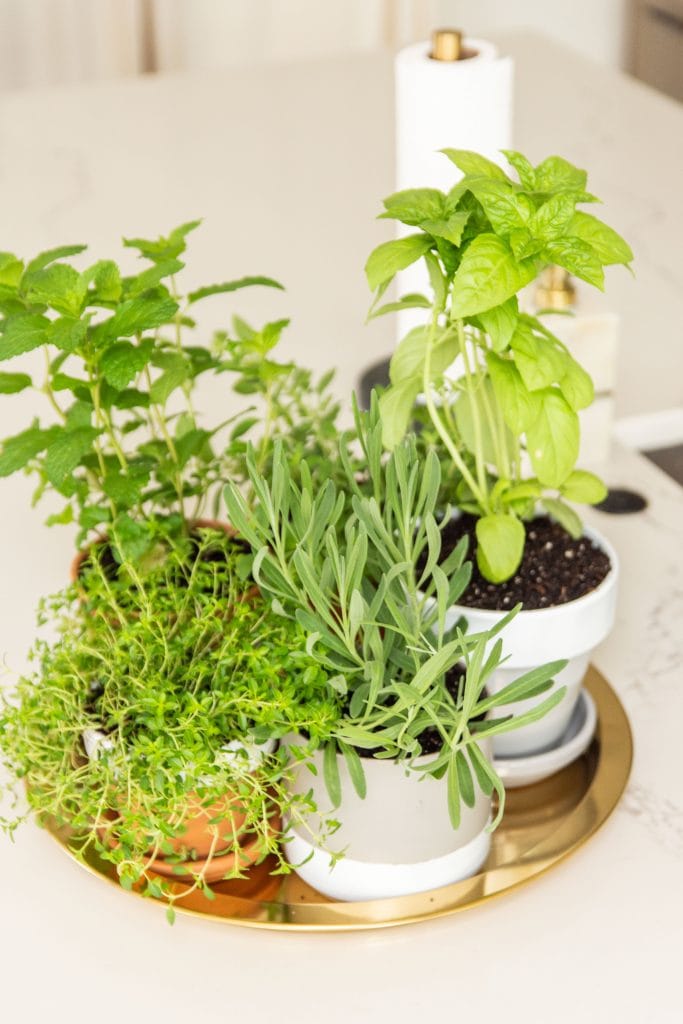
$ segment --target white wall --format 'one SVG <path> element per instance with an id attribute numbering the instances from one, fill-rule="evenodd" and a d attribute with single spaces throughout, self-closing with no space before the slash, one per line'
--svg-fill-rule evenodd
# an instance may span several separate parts
<path id="1" fill-rule="evenodd" d="M 472 36 L 508 29 L 530 29 L 543 33 L 601 63 L 615 67 L 624 67 L 627 41 L 627 11 L 630 0 L 431 0 L 431 12 L 436 22 L 445 27 L 460 27 Z"/>

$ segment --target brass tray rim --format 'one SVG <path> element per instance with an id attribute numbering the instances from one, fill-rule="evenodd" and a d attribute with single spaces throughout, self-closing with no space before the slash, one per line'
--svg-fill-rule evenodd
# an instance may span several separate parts
<path id="1" fill-rule="evenodd" d="M 212 911 L 208 901 L 206 911 L 182 906 L 179 902 L 173 906 L 177 914 L 210 921 L 257 929 L 293 932 L 320 932 L 363 931 L 414 924 L 456 914 L 517 890 L 542 876 L 573 854 L 601 829 L 613 812 L 627 786 L 633 762 L 633 734 L 624 708 L 617 694 L 602 674 L 591 664 L 583 684 L 595 701 L 598 713 L 597 736 L 600 748 L 595 774 L 579 803 L 561 820 L 557 829 L 526 850 L 525 861 L 532 854 L 536 855 L 527 872 L 501 886 L 468 899 L 402 915 L 373 917 L 373 913 L 387 908 L 389 904 L 402 904 L 434 899 L 436 893 L 445 899 L 450 892 L 457 899 L 457 890 L 464 891 L 481 877 L 493 877 L 520 865 L 515 862 L 505 863 L 459 882 L 437 889 L 396 898 L 357 902 L 308 901 L 304 904 L 288 904 L 273 900 L 258 900 L 235 896 L 233 901 L 249 906 L 288 906 L 297 911 L 310 910 L 331 914 L 329 920 L 292 920 L 280 921 L 218 914 Z M 543 855 L 543 850 L 560 829 L 566 829 L 582 816 L 587 802 L 595 800 L 596 794 L 600 794 L 600 809 L 590 826 L 557 852 Z M 76 854 L 58 831 L 47 827 L 48 832 L 67 856 L 87 872 L 130 896 L 116 880 Z M 165 900 L 146 897 L 133 890 L 133 894 L 158 909 L 167 904 Z M 616 719 L 614 734 L 603 735 L 607 713 Z M 344 918 L 344 908 L 360 917 Z"/>

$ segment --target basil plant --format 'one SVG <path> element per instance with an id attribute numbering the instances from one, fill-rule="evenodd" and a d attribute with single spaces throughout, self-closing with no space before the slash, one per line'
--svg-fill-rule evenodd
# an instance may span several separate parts
<path id="1" fill-rule="evenodd" d="M 594 474 L 576 469 L 580 437 L 578 411 L 590 405 L 595 395 L 591 378 L 554 334 L 536 317 L 521 311 L 517 295 L 546 265 L 554 264 L 602 290 L 605 265 L 631 263 L 632 250 L 614 230 L 577 206 L 598 201 L 587 190 L 587 173 L 554 155 L 534 167 L 520 152 L 503 151 L 519 180 L 514 180 L 499 166 L 475 152 L 449 149 L 442 151 L 464 175 L 448 194 L 433 188 L 410 189 L 388 196 L 381 215 L 417 229 L 412 234 L 376 247 L 366 263 L 366 275 L 376 296 L 369 317 L 410 308 L 424 309 L 426 322 L 403 337 L 391 360 L 390 383 L 380 402 L 384 445 L 392 450 L 408 430 L 419 397 L 457 477 L 457 506 L 476 515 L 477 561 L 483 576 L 497 584 L 513 576 L 521 561 L 525 542 L 524 520 L 530 518 L 539 504 L 575 537 L 583 531 L 580 519 L 568 502 L 597 503 L 605 497 L 605 486 Z M 411 294 L 381 306 L 381 298 L 398 271 L 423 259 L 429 272 L 430 296 Z M 524 453 L 532 470 L 525 472 Z"/>

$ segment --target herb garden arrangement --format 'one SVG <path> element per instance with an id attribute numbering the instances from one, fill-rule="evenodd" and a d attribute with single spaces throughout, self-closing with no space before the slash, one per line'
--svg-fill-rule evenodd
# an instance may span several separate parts
<path id="1" fill-rule="evenodd" d="M 72 584 L 43 602 L 39 615 L 51 638 L 36 640 L 32 669 L 0 703 L 0 761 L 17 805 L 1 821 L 10 834 L 28 813 L 52 829 L 67 830 L 75 855 L 107 863 L 124 887 L 174 904 L 194 891 L 213 901 L 222 886 L 265 864 L 272 875 L 294 873 L 333 900 L 402 896 L 446 885 L 479 872 L 489 853 L 491 832 L 504 820 L 506 795 L 495 757 L 546 749 L 561 738 L 579 694 L 590 651 L 612 625 L 617 558 L 605 540 L 585 531 L 571 503 L 599 503 L 606 491 L 597 476 L 577 468 L 578 412 L 593 400 L 592 381 L 555 336 L 520 305 L 518 293 L 551 262 L 601 288 L 604 265 L 631 262 L 630 248 L 610 227 L 576 207 L 593 201 L 584 172 L 555 156 L 534 167 L 519 153 L 506 153 L 517 179 L 476 153 L 447 150 L 461 174 L 450 193 L 416 188 L 387 198 L 384 215 L 415 230 L 374 250 L 366 266 L 375 316 L 406 308 L 424 310 L 425 323 L 400 341 L 391 363 L 391 381 L 364 413 L 353 403 L 353 428 L 341 433 L 330 373 L 321 379 L 276 354 L 287 319 L 254 328 L 237 316 L 225 327 L 225 306 L 241 288 L 282 288 L 273 278 L 254 276 L 182 292 L 180 284 L 191 222 L 156 240 L 126 239 L 145 264 L 129 277 L 110 259 L 87 266 L 81 245 L 49 250 L 28 262 L 0 253 L 0 394 L 40 391 L 46 415 L 0 443 L 0 476 L 22 471 L 36 479 L 35 499 L 55 491 L 63 505 L 47 522 L 77 525 Z M 215 376 L 242 399 L 239 413 L 207 423 L 197 389 L 204 376 Z M 431 293 L 382 300 L 396 273 L 421 258 L 427 264 Z M 195 308 L 214 302 L 220 326 L 207 343 L 195 322 Z"/>

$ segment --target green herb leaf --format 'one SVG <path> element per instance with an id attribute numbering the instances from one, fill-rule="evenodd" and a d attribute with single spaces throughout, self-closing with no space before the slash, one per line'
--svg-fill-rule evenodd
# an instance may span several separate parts
<path id="1" fill-rule="evenodd" d="M 570 223 L 568 230 L 569 234 L 576 237 L 589 244 L 603 264 L 607 265 L 616 264 L 623 264 L 628 265 L 633 259 L 633 252 L 624 239 L 614 230 L 598 219 L 581 211 L 576 211 Z"/>
<path id="2" fill-rule="evenodd" d="M 428 220 L 423 221 L 420 225 L 424 231 L 437 238 L 442 238 L 456 246 L 460 246 L 464 230 L 469 218 L 469 213 L 465 211 L 461 211 L 453 213 L 447 217 Z"/>
<path id="3" fill-rule="evenodd" d="M 45 461 L 45 471 L 48 478 L 55 488 L 61 487 L 86 453 L 90 451 L 95 438 L 101 434 L 101 430 L 93 427 L 80 427 L 73 430 L 62 430 L 48 448 Z"/>
<path id="4" fill-rule="evenodd" d="M 517 171 L 522 186 L 529 191 L 534 191 L 536 188 L 536 172 L 531 164 L 525 156 L 518 151 L 503 149 L 502 152 L 511 166 Z"/>
<path id="5" fill-rule="evenodd" d="M 559 487 L 564 483 L 577 461 L 579 445 L 579 423 L 577 414 L 569 405 L 561 393 L 552 387 L 537 392 L 540 402 L 539 412 L 535 421 L 526 431 L 528 453 L 535 473 L 542 484 L 551 487 Z"/>
<path id="6" fill-rule="evenodd" d="M 485 578 L 494 583 L 500 583 L 510 578 L 521 564 L 525 540 L 525 531 L 521 522 L 514 515 L 495 514 L 481 517 L 477 522 L 475 528 L 478 545 L 476 555 L 479 568 Z"/>
<path id="7" fill-rule="evenodd" d="M 594 401 L 594 385 L 590 376 L 577 361 L 567 353 L 565 357 L 565 372 L 559 381 L 560 389 L 571 407 L 576 411 L 587 407 Z"/>
<path id="8" fill-rule="evenodd" d="M 517 191 L 510 182 L 483 178 L 469 183 L 469 189 L 481 204 L 495 232 L 500 235 L 506 235 L 515 230 L 524 228 L 534 210 L 533 204 L 524 194 Z"/>
<path id="9" fill-rule="evenodd" d="M 191 304 L 201 299 L 212 295 L 228 293 L 244 288 L 254 286 L 261 286 L 270 287 L 284 291 L 284 286 L 277 281 L 269 277 L 259 276 L 247 276 L 240 279 L 219 284 L 203 287 L 192 292 L 188 296 L 188 303 Z"/>
<path id="10" fill-rule="evenodd" d="M 486 358 L 497 404 L 501 410 L 506 424 L 515 435 L 521 435 L 534 422 L 538 414 L 538 399 L 535 394 L 529 391 L 513 360 L 502 357 L 493 352 L 488 352 Z"/>
<path id="11" fill-rule="evenodd" d="M 53 262 L 69 256 L 76 255 L 84 251 L 88 247 L 84 245 L 65 245 L 42 252 L 27 265 L 25 273 L 30 274 L 41 270 Z"/>
<path id="12" fill-rule="evenodd" d="M 411 378 L 403 380 L 386 390 L 379 399 L 379 408 L 382 427 L 382 438 L 384 446 L 389 450 L 393 450 L 405 435 L 412 417 L 415 401 L 421 386 L 418 380 Z"/>
<path id="13" fill-rule="evenodd" d="M 453 751 L 448 762 L 447 779 L 447 802 L 450 822 L 455 831 L 459 828 L 461 820 L 461 807 L 459 779 L 457 760 L 457 752 Z"/>
<path id="14" fill-rule="evenodd" d="M 596 250 L 591 245 L 579 238 L 566 237 L 549 242 L 542 251 L 549 262 L 554 263 L 564 268 L 574 275 L 602 290 L 604 289 L 604 272 Z"/>
<path id="15" fill-rule="evenodd" d="M 536 270 L 531 263 L 518 263 L 507 245 L 495 235 L 486 233 L 475 238 L 466 250 L 453 280 L 451 315 L 454 319 L 474 316 L 501 304 L 510 298 L 533 279 Z"/>
<path id="16" fill-rule="evenodd" d="M 446 197 L 444 193 L 436 189 L 426 188 L 417 188 L 400 191 L 389 196 L 382 201 L 386 211 L 379 217 L 394 219 L 411 226 L 421 225 L 423 221 L 440 219 L 445 211 Z"/>
<path id="17" fill-rule="evenodd" d="M 28 268 L 23 277 L 21 286 L 26 298 L 30 303 L 50 306 L 59 312 L 69 316 L 79 316 L 85 296 L 86 285 L 81 276 L 73 267 L 62 263 L 53 263 L 44 269 L 29 271 Z"/>
<path id="18" fill-rule="evenodd" d="M 13 394 L 21 392 L 32 385 L 32 381 L 29 375 L 22 373 L 0 373 L 0 394 Z"/>
<path id="19" fill-rule="evenodd" d="M 560 349 L 547 337 L 535 335 L 532 327 L 525 322 L 519 322 L 511 341 L 511 347 L 515 364 L 527 388 L 532 392 L 547 387 L 563 378 L 567 369 L 567 357 L 564 351 Z"/>
<path id="20" fill-rule="evenodd" d="M 478 153 L 473 151 L 450 148 L 445 148 L 440 151 L 466 175 L 481 176 L 505 181 L 509 180 L 503 169 L 497 164 Z"/>
<path id="21" fill-rule="evenodd" d="M 149 362 L 151 355 L 151 345 L 136 345 L 126 341 L 120 341 L 113 344 L 104 352 L 100 361 L 100 369 L 105 380 L 116 390 L 123 390 Z"/>
<path id="22" fill-rule="evenodd" d="M 432 244 L 431 238 L 423 234 L 418 234 L 387 242 L 380 245 L 371 253 L 366 263 L 365 270 L 369 286 L 373 291 L 392 279 L 399 270 L 404 269 L 413 263 L 428 251 Z"/>
<path id="23" fill-rule="evenodd" d="M 552 197 L 540 206 L 530 219 L 527 226 L 533 237 L 544 242 L 549 242 L 555 239 L 563 239 L 566 234 L 575 210 L 575 202 L 571 195 L 565 194 L 560 194 Z"/>
<path id="24" fill-rule="evenodd" d="M 71 316 L 64 316 L 52 322 L 48 330 L 47 340 L 65 353 L 70 353 L 77 350 L 86 338 L 88 325 L 87 319 L 81 319 Z"/>
<path id="25" fill-rule="evenodd" d="M 562 496 L 570 501 L 586 504 L 596 504 L 604 500 L 607 495 L 607 489 L 602 480 L 593 473 L 583 470 L 573 470 L 562 484 L 561 491 Z"/>
<path id="26" fill-rule="evenodd" d="M 201 224 L 200 219 L 182 224 L 176 228 L 166 237 L 161 237 L 155 241 L 138 238 L 130 239 L 123 239 L 123 246 L 137 248 L 141 255 L 155 262 L 175 259 L 186 249 L 186 236 Z"/>
<path id="27" fill-rule="evenodd" d="M 404 296 L 399 300 L 394 302 L 388 303 L 376 309 L 372 309 L 368 315 L 368 321 L 387 314 L 400 311 L 406 309 L 420 308 L 427 309 L 431 308 L 431 302 L 425 296 L 415 293 L 411 293 Z"/>
<path id="28" fill-rule="evenodd" d="M 583 530 L 581 519 L 573 509 L 558 499 L 543 497 L 542 504 L 552 519 L 556 521 L 561 526 L 575 539 L 581 537 Z"/>
<path id="29" fill-rule="evenodd" d="M 38 314 L 22 313 L 7 318 L 4 323 L 3 332 L 0 338 L 0 362 L 36 349 L 47 342 L 50 323 L 48 319 Z"/>
<path id="30" fill-rule="evenodd" d="M 121 304 L 113 316 L 100 325 L 96 329 L 99 338 L 104 341 L 113 341 L 122 337 L 130 337 L 172 322 L 178 309 L 178 304 L 172 298 L 152 298 L 136 297 Z"/>
<path id="31" fill-rule="evenodd" d="M 150 389 L 150 397 L 152 402 L 163 405 L 173 391 L 183 383 L 190 376 L 191 368 L 185 357 L 179 354 L 168 354 L 163 356 L 163 363 L 161 358 L 157 358 L 155 361 L 162 364 L 164 371 L 153 383 Z"/>
<path id="32" fill-rule="evenodd" d="M 582 192 L 586 189 L 587 179 L 587 173 L 573 165 L 563 158 L 558 156 L 551 156 L 538 165 L 535 170 L 535 189 L 540 192 L 547 192 L 561 189 L 565 189 Z"/>
<path id="33" fill-rule="evenodd" d="M 495 352 L 502 352 L 508 347 L 517 325 L 518 319 L 518 301 L 516 295 L 510 298 L 503 303 L 478 314 L 477 318 L 483 330 L 488 334 Z"/>
<path id="34" fill-rule="evenodd" d="M 341 782 L 337 757 L 337 749 L 335 741 L 330 741 L 324 746 L 323 757 L 323 777 L 329 797 L 334 808 L 340 806 L 342 798 Z"/>
<path id="35" fill-rule="evenodd" d="M 0 448 L 0 477 L 8 476 L 24 467 L 34 457 L 46 449 L 53 439 L 58 428 L 43 430 L 35 426 L 28 429 L 3 441 Z"/>
<path id="36" fill-rule="evenodd" d="M 346 762 L 347 769 L 353 786 L 357 794 L 361 799 L 365 799 L 367 792 L 367 784 L 365 775 L 359 755 L 355 749 L 344 743 L 340 743 L 339 745 Z"/>

